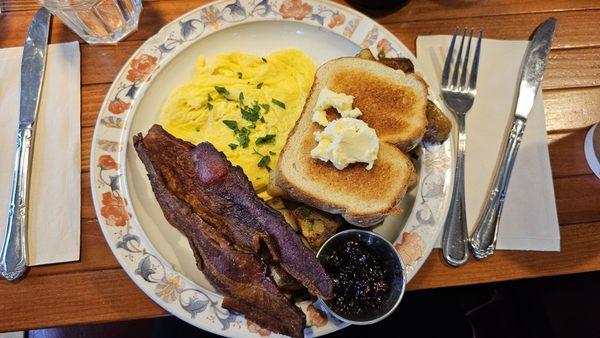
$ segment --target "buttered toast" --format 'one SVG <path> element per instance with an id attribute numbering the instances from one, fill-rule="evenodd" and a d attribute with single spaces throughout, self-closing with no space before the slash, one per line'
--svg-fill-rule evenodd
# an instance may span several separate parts
<path id="1" fill-rule="evenodd" d="M 427 122 L 425 111 L 427 103 L 427 86 L 419 76 L 413 73 L 407 74 L 374 61 L 357 58 L 340 58 L 326 63 L 317 70 L 314 83 L 299 120 L 290 134 L 271 178 L 272 190 L 280 189 L 290 197 L 330 213 L 340 214 L 350 223 L 361 226 L 372 226 L 382 221 L 386 216 L 401 212 L 397 206 L 414 179 L 415 169 L 409 157 L 404 153 L 419 144 L 426 130 Z M 375 129 L 379 142 L 379 150 L 372 169 L 367 170 L 364 163 L 355 163 L 341 170 L 336 169 L 331 163 L 312 158 L 311 151 L 317 144 L 314 134 L 324 128 L 311 120 L 320 93 L 323 87 L 335 92 L 354 96 L 353 108 L 359 108 L 362 114 L 359 118 Z M 338 114 L 328 109 L 328 120 L 339 118 Z"/>

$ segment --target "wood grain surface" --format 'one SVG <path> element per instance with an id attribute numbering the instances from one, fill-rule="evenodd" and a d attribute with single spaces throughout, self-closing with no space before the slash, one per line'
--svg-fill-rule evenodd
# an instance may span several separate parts
<path id="1" fill-rule="evenodd" d="M 404 7 L 391 13 L 374 10 L 364 11 L 392 32 L 414 52 L 416 37 L 420 35 L 449 34 L 457 25 L 484 29 L 486 37 L 501 39 L 526 39 L 537 25 L 551 15 L 559 20 L 557 34 L 543 84 L 549 147 L 559 221 L 561 225 L 561 253 L 552 253 L 501 251 L 483 262 L 472 261 L 459 269 L 448 267 L 442 260 L 438 250 L 434 251 L 408 288 L 412 290 L 585 272 L 600 270 L 600 182 L 587 166 L 583 152 L 583 143 L 587 129 L 600 118 L 600 2 L 595 0 L 526 0 L 522 1 L 492 0 L 412 0 Z M 145 0 L 139 29 L 124 41 L 115 45 L 91 46 L 81 43 L 81 52 L 82 198 L 81 212 L 82 220 L 81 260 L 77 262 L 35 267 L 30 270 L 26 278 L 15 283 L 0 281 L 0 332 L 13 330 L 136 319 L 165 315 L 164 311 L 138 289 L 115 260 L 100 231 L 91 197 L 89 173 L 89 154 L 94 125 L 102 102 L 114 77 L 134 51 L 165 24 L 184 13 L 208 2 L 204 0 Z M 0 48 L 22 46 L 27 28 L 39 4 L 30 0 L 0 0 Z M 51 33 L 51 43 L 81 40 L 54 17 Z"/>

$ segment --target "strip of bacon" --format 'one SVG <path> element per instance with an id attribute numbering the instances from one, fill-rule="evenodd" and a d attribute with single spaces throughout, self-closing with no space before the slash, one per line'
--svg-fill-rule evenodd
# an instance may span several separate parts
<path id="1" fill-rule="evenodd" d="M 303 332 L 306 322 L 305 315 L 277 287 L 268 274 L 266 265 L 258 258 L 252 254 L 236 250 L 226 237 L 195 214 L 190 205 L 175 196 L 168 188 L 161 174 L 157 172 L 151 155 L 144 145 L 141 135 L 134 136 L 134 144 L 139 156 L 146 168 L 153 191 L 166 218 L 170 224 L 182 232 L 188 239 L 196 257 L 197 264 L 212 285 L 224 294 L 223 307 L 243 314 L 248 318 L 267 329 L 293 337 L 303 337 Z"/>
<path id="2" fill-rule="evenodd" d="M 159 125 L 154 125 L 141 141 L 149 152 L 153 163 L 164 179 L 167 186 L 176 196 L 190 204 L 194 212 L 242 249 L 257 253 L 261 242 L 265 243 L 274 259 L 279 262 L 282 268 L 304 285 L 311 294 L 327 299 L 333 296 L 332 281 L 312 251 L 303 244 L 298 234 L 293 231 L 280 213 L 269 206 L 257 196 L 250 182 L 240 167 L 234 167 L 221 152 L 217 151 L 210 143 L 205 142 L 195 146 L 172 136 Z"/>

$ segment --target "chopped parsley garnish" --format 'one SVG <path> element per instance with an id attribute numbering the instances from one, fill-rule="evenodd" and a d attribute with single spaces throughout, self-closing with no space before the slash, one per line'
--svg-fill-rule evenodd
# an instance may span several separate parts
<path id="1" fill-rule="evenodd" d="M 261 58 L 264 63 L 265 63 L 268 61 L 263 57 Z"/>
<path id="2" fill-rule="evenodd" d="M 215 90 L 220 94 L 224 96 L 225 96 L 229 95 L 229 91 L 226 88 L 218 86 L 214 86 Z"/>
<path id="3" fill-rule="evenodd" d="M 263 85 L 263 82 L 261 82 L 257 84 L 256 87 L 257 89 L 261 89 Z"/>
<path id="4" fill-rule="evenodd" d="M 266 167 L 264 168 L 268 171 L 271 171 L 271 169 L 268 165 L 271 161 L 271 157 L 268 155 L 264 155 L 259 152 L 254 148 L 253 151 L 253 153 L 261 157 L 261 158 L 257 164 L 258 167 Z"/>
<path id="5" fill-rule="evenodd" d="M 243 74 L 241 72 L 237 72 L 238 79 L 242 79 Z"/>
<path id="6" fill-rule="evenodd" d="M 381 59 L 385 58 L 386 55 L 384 50 L 383 49 L 379 51 L 378 55 L 378 59 Z"/>
<path id="7" fill-rule="evenodd" d="M 199 129 L 201 128 L 197 127 L 195 128 L 196 132 L 199 132 L 201 130 Z"/>
<path id="8" fill-rule="evenodd" d="M 273 151 L 269 151 L 269 154 L 271 155 L 275 155 L 277 154 Z"/>
<path id="9" fill-rule="evenodd" d="M 237 138 L 238 143 L 244 148 L 247 148 L 249 144 L 250 140 L 249 136 L 246 134 L 239 134 Z"/>
<path id="10" fill-rule="evenodd" d="M 242 148 L 247 148 L 249 144 L 250 140 L 249 135 L 249 130 L 245 127 L 243 127 L 238 133 L 237 140 L 240 146 L 244 147 Z"/>
<path id="11" fill-rule="evenodd" d="M 272 103 L 282 108 L 282 109 L 286 109 L 286 105 L 282 102 L 278 100 L 273 98 L 272 101 Z"/>
<path id="12" fill-rule="evenodd" d="M 209 92 L 208 95 L 208 101 L 212 101 L 213 99 L 211 95 L 210 94 Z"/>
<path id="13" fill-rule="evenodd" d="M 260 104 L 254 100 L 251 105 L 244 102 L 245 98 L 243 92 L 239 92 L 238 96 L 239 104 L 236 104 L 236 108 L 239 108 L 243 119 L 250 122 L 243 127 L 244 121 L 241 126 L 238 121 L 232 120 L 223 120 L 222 122 L 230 129 L 234 132 L 237 144 L 232 143 L 228 146 L 233 150 L 239 147 L 246 148 L 250 145 L 250 133 L 255 131 L 257 127 L 257 122 L 266 123 L 265 119 L 261 114 L 261 107 L 265 115 L 270 109 L 270 104 Z M 255 139 L 254 142 L 257 145 L 272 143 L 276 140 L 276 134 L 268 134 Z M 265 167 L 269 172 L 271 169 L 268 165 L 270 162 L 270 156 L 261 154 L 255 151 L 261 158 L 259 167 Z M 221 95 L 230 95 L 229 91 L 223 87 L 215 86 L 215 88 Z M 273 98 L 273 103 L 285 109 L 285 104 Z M 213 109 L 213 105 L 209 102 L 207 105 L 209 110 Z M 224 96 L 225 100 L 232 101 L 228 96 Z M 270 150 L 269 155 L 276 155 Z M 209 96 L 209 101 L 213 99 Z"/>
<path id="14" fill-rule="evenodd" d="M 258 145 L 269 143 L 272 143 L 274 140 L 275 142 L 276 134 L 268 134 L 262 137 L 258 137 L 255 141 L 255 144 Z"/>
<path id="15" fill-rule="evenodd" d="M 262 156 L 260 160 L 257 164 L 258 167 L 264 167 L 268 170 L 266 171 L 271 171 L 271 168 L 267 165 L 270 163 L 271 159 L 269 155 L 265 155 L 267 156 Z"/>
<path id="16" fill-rule="evenodd" d="M 234 131 L 238 131 L 238 126 L 236 121 L 230 120 L 223 120 L 223 123 L 232 130 Z"/>
<path id="17" fill-rule="evenodd" d="M 259 115 L 260 107 L 256 102 L 251 106 L 243 106 L 240 108 L 243 120 L 244 119 L 253 122 L 258 121 L 260 117 Z"/>
<path id="18" fill-rule="evenodd" d="M 209 102 L 208 101 L 207 106 L 208 110 L 212 110 L 213 109 L 213 105 Z"/>
<path id="19" fill-rule="evenodd" d="M 268 113 L 270 109 L 270 105 L 268 104 L 261 104 L 260 106 L 264 109 L 264 113 L 266 114 Z"/>

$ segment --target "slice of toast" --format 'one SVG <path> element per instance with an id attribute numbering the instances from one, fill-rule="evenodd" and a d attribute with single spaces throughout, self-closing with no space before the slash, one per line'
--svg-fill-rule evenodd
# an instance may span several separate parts
<path id="1" fill-rule="evenodd" d="M 350 223 L 361 226 L 372 226 L 382 221 L 385 216 L 399 213 L 398 203 L 404 196 L 408 187 L 414 179 L 415 169 L 409 157 L 403 152 L 411 149 L 421 141 L 427 124 L 425 109 L 427 102 L 427 86 L 420 77 L 390 68 L 375 61 L 353 58 L 340 58 L 326 63 L 317 70 L 314 83 L 301 116 L 290 134 L 271 178 L 272 185 L 295 199 L 330 213 L 340 214 Z M 313 133 L 324 128 L 311 121 L 315 105 L 321 89 L 326 87 L 335 92 L 354 96 L 354 107 L 358 107 L 363 114 L 359 117 L 375 130 L 380 142 L 378 156 L 371 170 L 366 170 L 366 163 L 355 163 L 342 170 L 336 169 L 331 163 L 311 158 L 310 152 L 317 145 Z M 328 112 L 328 119 L 340 117 L 336 113 Z"/>
<path id="2" fill-rule="evenodd" d="M 394 144 L 404 151 L 409 151 L 419 144 L 426 130 L 427 124 L 427 117 L 425 112 L 427 103 L 427 85 L 421 77 L 414 73 L 407 74 L 399 70 L 395 70 L 376 61 L 347 57 L 330 61 L 321 66 L 317 71 L 314 83 L 305 105 L 303 114 L 312 115 L 312 111 L 322 88 L 326 87 L 332 91 L 354 96 L 354 107 L 359 107 L 363 115 L 358 118 L 364 121 L 372 128 L 376 130 L 378 138 L 382 141 Z"/>

